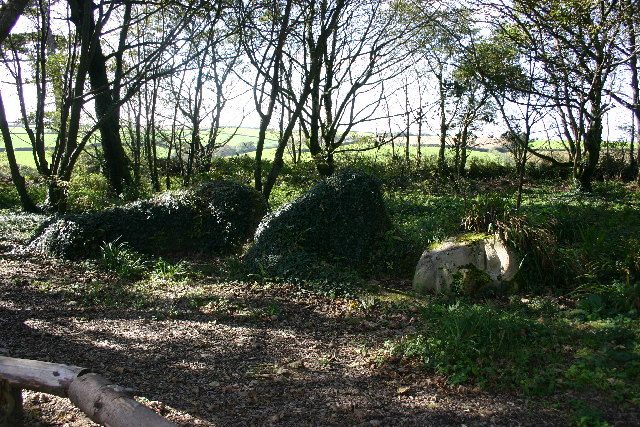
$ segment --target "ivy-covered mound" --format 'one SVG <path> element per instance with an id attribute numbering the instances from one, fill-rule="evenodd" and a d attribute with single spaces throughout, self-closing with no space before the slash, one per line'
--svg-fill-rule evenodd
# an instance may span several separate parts
<path id="1" fill-rule="evenodd" d="M 43 225 L 36 233 L 30 244 L 31 249 L 62 258 L 73 259 L 95 256 L 104 242 L 126 242 L 133 249 L 142 253 L 157 254 L 193 252 L 226 253 L 234 250 L 251 239 L 260 221 L 267 212 L 267 205 L 261 194 L 246 186 L 230 181 L 216 181 L 203 184 L 191 190 L 177 193 L 165 193 L 153 199 L 140 201 L 92 214 L 73 215 L 54 219 Z"/>
<path id="2" fill-rule="evenodd" d="M 328 264 L 351 268 L 356 270 L 364 267 L 378 248 L 385 233 L 390 227 L 390 221 L 383 201 L 380 182 L 372 176 L 352 171 L 342 171 L 315 186 L 306 194 L 269 215 L 260 224 L 256 232 L 254 244 L 244 256 L 245 264 L 254 271 L 272 276 L 294 278 L 317 278 L 330 277 L 332 267 Z"/>

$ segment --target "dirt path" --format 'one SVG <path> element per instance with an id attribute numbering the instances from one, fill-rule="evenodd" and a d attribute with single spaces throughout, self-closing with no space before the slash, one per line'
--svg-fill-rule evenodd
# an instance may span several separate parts
<path id="1" fill-rule="evenodd" d="M 149 406 L 182 425 L 368 425 L 562 425 L 568 423 L 559 412 L 509 396 L 492 396 L 470 388 L 450 388 L 439 378 L 406 366 L 376 363 L 376 355 L 387 340 L 412 332 L 412 307 L 405 311 L 391 310 L 386 304 L 361 304 L 351 301 L 329 299 L 306 293 L 293 286 L 229 283 L 207 275 L 170 284 L 158 285 L 153 294 L 145 297 L 153 302 L 141 306 L 133 288 L 87 265 L 64 263 L 27 255 L 0 254 L 0 354 L 91 367 L 118 384 L 138 390 Z M 80 426 L 93 425 L 64 400 L 37 393 L 24 393 L 32 425 Z M 120 289 L 113 296 L 108 289 Z"/>

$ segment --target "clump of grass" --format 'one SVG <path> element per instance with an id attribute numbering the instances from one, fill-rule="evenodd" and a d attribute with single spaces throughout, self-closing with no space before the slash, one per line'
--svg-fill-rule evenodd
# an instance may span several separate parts
<path id="1" fill-rule="evenodd" d="M 171 281 L 180 280 L 186 277 L 188 273 L 188 268 L 185 262 L 172 263 L 160 257 L 155 263 L 151 272 L 152 280 Z"/>
<path id="2" fill-rule="evenodd" d="M 100 249 L 101 256 L 99 262 L 104 269 L 115 274 L 122 279 L 137 279 L 142 278 L 147 269 L 147 264 L 142 255 L 130 248 L 126 242 L 119 242 L 116 241 L 104 243 Z"/>

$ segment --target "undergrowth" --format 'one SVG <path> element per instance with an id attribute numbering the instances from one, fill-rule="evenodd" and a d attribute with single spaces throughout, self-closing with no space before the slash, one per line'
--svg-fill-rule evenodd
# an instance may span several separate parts
<path id="1" fill-rule="evenodd" d="M 637 381 L 640 376 L 640 332 L 637 323 L 624 316 L 617 316 L 595 321 L 584 321 L 561 309 L 550 300 L 541 298 L 530 301 L 507 304 L 487 303 L 482 304 L 461 300 L 453 304 L 441 301 L 432 302 L 423 312 L 423 318 L 419 331 L 398 341 L 388 342 L 386 347 L 387 357 L 399 357 L 419 362 L 423 367 L 446 377 L 450 384 L 472 383 L 486 390 L 510 390 L 529 395 L 547 395 L 566 390 L 598 390 L 613 401 L 640 404 L 640 387 Z"/>

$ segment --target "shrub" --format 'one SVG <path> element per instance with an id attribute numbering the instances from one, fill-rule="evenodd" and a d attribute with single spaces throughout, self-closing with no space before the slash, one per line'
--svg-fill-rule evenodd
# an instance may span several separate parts
<path id="1" fill-rule="evenodd" d="M 262 195 L 251 188 L 233 181 L 216 181 L 204 183 L 194 188 L 188 195 L 195 205 L 212 214 L 217 223 L 222 227 L 222 235 L 224 242 L 234 247 L 244 243 L 251 239 L 257 227 L 267 212 L 267 205 Z"/>
<path id="2" fill-rule="evenodd" d="M 502 162 L 474 157 L 469 160 L 466 176 L 473 179 L 493 179 L 514 176 L 516 171 L 514 166 Z"/>
<path id="3" fill-rule="evenodd" d="M 417 333 L 386 344 L 388 361 L 396 361 L 398 357 L 419 361 L 424 367 L 447 377 L 447 381 L 453 384 L 471 382 L 487 389 L 504 389 L 522 392 L 526 394 L 547 394 L 562 390 L 584 390 L 591 394 L 595 388 L 609 396 L 602 400 L 609 403 L 614 400 L 637 403 L 640 395 L 637 379 L 640 373 L 639 334 L 633 320 L 620 316 L 610 319 L 584 322 L 576 320 L 572 312 L 563 312 L 557 301 L 545 298 L 522 299 L 518 298 L 507 304 L 473 304 L 463 298 L 452 305 L 439 298 L 425 308 Z"/>
<path id="4" fill-rule="evenodd" d="M 579 316 L 591 320 L 613 317 L 620 315 L 635 317 L 640 309 L 640 283 L 624 283 L 617 280 L 612 283 L 586 286 L 581 286 L 573 293 L 579 297 L 577 308 L 573 313 Z"/>
<path id="5" fill-rule="evenodd" d="M 141 253 L 158 254 L 206 251 L 216 253 L 226 253 L 237 249 L 251 236 L 261 217 L 266 213 L 266 203 L 260 194 L 253 190 L 233 182 L 221 181 L 202 185 L 193 190 L 174 194 L 166 193 L 153 199 L 140 201 L 94 214 L 73 215 L 55 219 L 41 227 L 30 244 L 31 248 L 64 258 L 80 258 L 96 255 L 102 242 L 125 241 L 130 248 Z"/>
<path id="6" fill-rule="evenodd" d="M 0 209 L 5 209 L 20 208 L 20 200 L 17 192 L 15 188 L 11 182 L 0 181 Z"/>
<path id="7" fill-rule="evenodd" d="M 541 277 L 547 274 L 555 274 L 558 268 L 557 257 L 558 243 L 552 229 L 554 222 L 554 218 L 548 218 L 541 227 L 538 222 L 531 221 L 525 214 L 512 210 L 508 200 L 500 195 L 493 194 L 478 196 L 472 200 L 462 220 L 462 230 L 483 233 L 492 233 L 499 234 L 504 241 L 520 253 L 523 259 L 519 279 L 526 278 L 525 286 L 529 288 L 539 288 L 541 284 Z"/>
<path id="8" fill-rule="evenodd" d="M 357 269 L 364 267 L 378 246 L 390 224 L 382 197 L 379 181 L 370 176 L 346 170 L 339 173 L 318 184 L 307 193 L 293 202 L 286 205 L 264 219 L 258 228 L 255 237 L 255 242 L 244 258 L 247 265 L 254 271 L 269 275 L 287 277 L 317 277 L 322 271 L 333 267 L 322 263 L 339 264 Z"/>
<path id="9" fill-rule="evenodd" d="M 74 175 L 69 184 L 69 192 L 68 203 L 70 211 L 79 212 L 96 211 L 103 210 L 117 203 L 119 199 L 115 197 L 109 186 L 107 179 L 101 174 L 97 173 L 79 172 Z"/>

